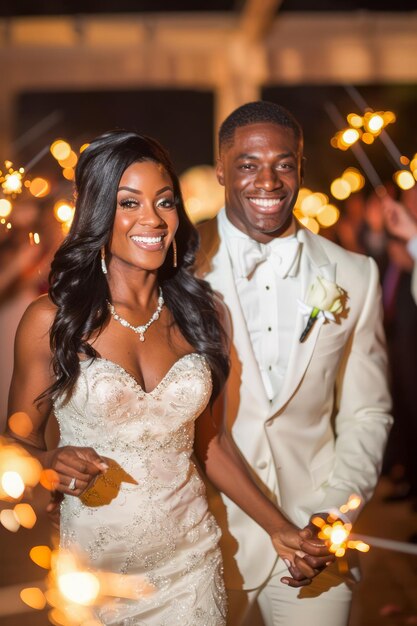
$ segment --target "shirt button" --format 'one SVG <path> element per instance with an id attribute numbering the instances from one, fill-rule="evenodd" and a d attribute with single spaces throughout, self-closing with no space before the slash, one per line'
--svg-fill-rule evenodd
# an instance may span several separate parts
<path id="1" fill-rule="evenodd" d="M 257 464 L 256 463 L 258 469 L 265 469 L 267 466 L 267 462 L 265 461 L 258 461 Z"/>
<path id="2" fill-rule="evenodd" d="M 266 287 L 266 290 L 269 290 L 270 288 L 270 287 L 268 284 Z"/>
<path id="3" fill-rule="evenodd" d="M 272 331 L 272 327 L 268 327 L 268 330 L 269 332 Z"/>
<path id="4" fill-rule="evenodd" d="M 269 371 L 273 370 L 272 369 L 272 366 L 271 365 L 268 367 Z"/>

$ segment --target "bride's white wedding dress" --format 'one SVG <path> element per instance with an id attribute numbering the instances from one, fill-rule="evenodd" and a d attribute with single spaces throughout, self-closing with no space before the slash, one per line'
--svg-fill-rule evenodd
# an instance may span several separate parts
<path id="1" fill-rule="evenodd" d="M 61 436 L 60 445 L 90 446 L 109 461 L 110 468 L 82 498 L 66 496 L 61 506 L 61 546 L 88 555 L 90 569 L 123 574 L 132 579 L 144 577 L 155 588 L 155 592 L 142 599 L 105 598 L 97 608 L 97 616 L 103 624 L 123 626 L 224 626 L 226 607 L 221 557 L 218 545 L 220 531 L 207 506 L 204 485 L 192 460 L 194 436 L 194 422 L 207 405 L 212 389 L 210 370 L 203 356 L 193 353 L 179 359 L 153 391 L 146 393 L 128 372 L 114 362 L 100 358 L 81 362 L 81 372 L 69 401 L 55 400 L 55 412 L 59 423 Z"/>

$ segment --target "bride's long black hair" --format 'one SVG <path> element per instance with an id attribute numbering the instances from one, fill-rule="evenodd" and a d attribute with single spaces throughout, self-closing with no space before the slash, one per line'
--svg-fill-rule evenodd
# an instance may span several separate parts
<path id="1" fill-rule="evenodd" d="M 106 300 L 110 300 L 108 283 L 101 269 L 100 249 L 110 242 L 116 208 L 119 182 L 124 171 L 135 162 L 152 161 L 163 165 L 172 181 L 179 222 L 176 234 L 177 250 L 177 267 L 173 268 L 172 245 L 163 266 L 158 270 L 158 280 L 163 290 L 164 300 L 185 339 L 201 354 L 205 356 L 211 369 L 213 381 L 213 399 L 218 395 L 228 374 L 229 363 L 223 331 L 218 318 L 211 288 L 206 282 L 196 278 L 191 271 L 198 245 L 198 234 L 185 212 L 178 178 L 167 153 L 156 140 L 130 132 L 118 130 L 99 136 L 82 152 L 76 168 L 76 210 L 69 234 L 57 251 L 51 266 L 49 295 L 57 310 L 50 332 L 50 343 L 53 355 L 52 365 L 56 380 L 39 398 L 70 394 L 80 371 L 79 353 L 95 358 L 97 354 L 88 341 L 94 332 L 101 330 L 109 316 Z"/>

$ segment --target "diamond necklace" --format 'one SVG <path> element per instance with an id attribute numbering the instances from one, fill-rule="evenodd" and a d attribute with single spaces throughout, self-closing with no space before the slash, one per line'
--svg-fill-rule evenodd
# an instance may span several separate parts
<path id="1" fill-rule="evenodd" d="M 159 287 L 158 305 L 156 310 L 146 324 L 137 326 L 136 327 L 132 325 L 125 319 L 118 315 L 113 305 L 108 301 L 106 300 L 109 311 L 113 318 L 117 321 L 123 326 L 132 330 L 137 334 L 139 334 L 139 338 L 141 342 L 144 342 L 145 340 L 144 334 L 154 321 L 158 319 L 162 310 L 164 304 L 164 300 L 161 287 Z"/>

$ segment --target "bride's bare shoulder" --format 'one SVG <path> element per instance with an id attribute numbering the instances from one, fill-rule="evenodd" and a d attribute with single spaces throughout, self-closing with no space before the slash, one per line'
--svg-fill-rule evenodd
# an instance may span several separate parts
<path id="1" fill-rule="evenodd" d="M 39 297 L 29 305 L 23 315 L 18 327 L 17 334 L 17 338 L 26 343 L 30 341 L 35 343 L 47 341 L 49 346 L 49 332 L 56 314 L 57 308 L 52 302 L 47 294 Z"/>

